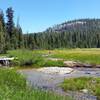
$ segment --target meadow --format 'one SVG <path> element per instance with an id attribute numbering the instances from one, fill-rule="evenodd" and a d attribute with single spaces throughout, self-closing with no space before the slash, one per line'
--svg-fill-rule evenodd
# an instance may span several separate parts
<path id="1" fill-rule="evenodd" d="M 89 49 L 82 49 L 76 48 L 78 49 L 64 49 L 46 50 L 25 50 L 27 49 L 20 50 L 11 50 L 6 52 L 8 53 L 0 55 L 1 56 L 14 57 L 15 59 L 11 64 L 12 68 L 14 68 L 14 69 L 9 68 L 5 69 L 0 69 L 0 100 L 71 100 L 69 97 L 59 96 L 57 94 L 50 92 L 38 89 L 31 87 L 27 84 L 26 80 L 23 75 L 21 75 L 18 73 L 17 73 L 15 68 L 29 68 L 49 67 L 55 66 L 66 67 L 63 62 L 66 61 L 70 61 L 68 60 L 74 61 L 86 63 L 92 64 L 97 65 L 95 64 L 100 64 L 100 49 L 95 48 Z M 91 93 L 92 94 L 96 96 L 100 99 L 100 88 L 99 90 L 100 84 L 100 78 L 84 77 L 79 77 L 81 78 L 77 78 L 65 79 L 61 86 L 64 91 L 70 90 L 73 91 L 79 91 L 83 89 L 87 88 Z M 60 59 L 62 60 L 50 60 L 50 58 Z M 92 83 L 93 81 L 93 85 Z M 91 82 L 91 86 L 90 84 Z"/>
<path id="2" fill-rule="evenodd" d="M 48 55 L 43 57 L 45 58 L 43 59 L 50 58 L 55 58 L 62 59 L 62 61 L 73 61 L 86 63 L 91 64 L 97 65 L 95 64 L 100 64 L 100 49 L 98 48 L 87 48 L 89 49 L 85 48 L 83 49 L 77 48 L 75 49 L 61 49 L 47 50 L 40 50 L 32 51 L 36 54 L 40 54 L 40 56 L 44 55 Z M 63 67 L 63 64 L 62 65 Z"/>
<path id="3" fill-rule="evenodd" d="M 11 66 L 23 67 L 28 68 L 28 67 L 35 68 L 43 67 L 54 66 L 60 66 L 64 65 L 63 62 L 64 61 L 53 61 L 46 59 L 47 57 L 42 56 L 45 55 L 50 51 L 48 50 L 32 50 L 34 51 L 30 50 L 22 49 L 24 50 L 15 50 L 7 51 L 7 53 L 2 55 L 0 55 L 1 56 L 13 57 L 16 59 L 11 62 Z"/>
<path id="4" fill-rule="evenodd" d="M 83 49 L 76 48 L 78 49 L 71 49 L 65 50 L 67 49 L 63 50 L 54 50 L 54 52 L 52 56 L 52 57 L 59 58 L 63 58 L 65 60 L 69 60 L 82 62 L 86 63 L 95 64 L 100 64 L 100 49 L 98 48 Z"/>
<path id="5" fill-rule="evenodd" d="M 13 66 L 29 67 L 37 67 L 35 68 L 42 67 L 58 66 L 62 67 L 60 66 L 65 66 L 63 62 L 66 61 L 73 61 L 85 63 L 95 65 L 93 66 L 98 65 L 100 64 L 100 49 L 98 48 L 85 49 L 81 49 L 77 48 L 78 49 L 62 49 L 46 50 L 24 50 L 26 49 L 20 50 L 15 50 L 7 51 L 7 54 L 1 55 L 2 56 L 15 57 L 15 59 L 12 63 Z M 51 60 L 48 58 L 52 58 L 51 59 L 53 58 L 60 59 L 62 60 Z"/>

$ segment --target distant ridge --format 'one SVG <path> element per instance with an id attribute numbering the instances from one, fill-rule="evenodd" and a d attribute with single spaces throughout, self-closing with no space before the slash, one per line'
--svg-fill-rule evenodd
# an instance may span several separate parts
<path id="1" fill-rule="evenodd" d="M 77 19 L 79 20 L 75 20 L 64 22 L 60 24 L 58 24 L 52 27 L 47 28 L 44 32 L 43 32 L 32 34 L 31 33 L 29 37 L 30 41 L 31 42 L 29 42 L 32 48 L 39 49 L 47 49 L 64 48 L 100 48 L 100 19 Z"/>
<path id="2" fill-rule="evenodd" d="M 100 19 L 90 19 L 86 18 L 88 19 L 80 19 L 69 21 L 59 24 L 56 25 L 52 27 L 49 27 L 48 30 L 47 28 L 45 32 L 66 32 L 74 30 L 74 31 L 79 30 L 79 31 L 84 30 L 92 30 L 90 29 L 94 30 L 92 29 L 96 30 L 94 29 L 100 29 Z"/>

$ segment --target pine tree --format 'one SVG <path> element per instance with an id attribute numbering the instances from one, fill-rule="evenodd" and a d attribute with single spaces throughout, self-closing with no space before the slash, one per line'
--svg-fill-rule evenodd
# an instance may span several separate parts
<path id="1" fill-rule="evenodd" d="M 13 11 L 12 7 L 9 7 L 6 12 L 6 15 L 8 19 L 6 26 L 7 36 L 8 39 L 11 39 L 7 41 L 9 41 L 9 45 L 8 46 L 9 48 L 7 49 L 14 49 L 14 40 L 15 42 L 14 38 L 15 40 L 14 33 L 14 28 L 13 15 L 14 11 Z"/>
<path id="2" fill-rule="evenodd" d="M 17 23 L 17 27 L 16 25 L 17 32 L 17 36 L 18 44 L 18 48 L 24 48 L 24 38 L 23 34 L 22 29 L 19 23 L 19 18 L 18 16 Z"/>
<path id="3" fill-rule="evenodd" d="M 5 51 L 5 25 L 3 12 L 4 11 L 0 10 L 0 53 L 4 53 Z"/>

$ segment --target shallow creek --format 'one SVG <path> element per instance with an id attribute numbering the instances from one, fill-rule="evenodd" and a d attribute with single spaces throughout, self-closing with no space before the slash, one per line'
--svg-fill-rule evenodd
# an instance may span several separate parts
<path id="1" fill-rule="evenodd" d="M 63 95 L 67 95 L 71 96 L 76 100 L 96 100 L 96 97 L 89 94 L 79 93 L 70 92 L 66 93 L 60 88 L 59 84 L 61 84 L 65 78 L 69 78 L 80 77 L 85 76 L 96 77 L 100 77 L 100 68 L 74 68 L 74 71 L 69 74 L 60 74 L 56 73 L 54 74 L 50 74 L 38 71 L 36 70 L 38 69 L 29 69 L 19 70 L 20 73 L 24 74 L 26 78 L 30 85 L 37 87 L 35 88 L 40 88 L 42 89 L 54 91 L 54 92 L 59 93 Z"/>

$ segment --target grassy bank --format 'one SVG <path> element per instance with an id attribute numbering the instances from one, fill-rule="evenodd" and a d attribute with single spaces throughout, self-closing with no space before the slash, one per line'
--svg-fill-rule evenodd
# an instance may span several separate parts
<path id="1" fill-rule="evenodd" d="M 74 91 L 79 91 L 83 89 L 87 89 L 89 92 L 90 93 L 98 97 L 98 100 L 100 100 L 100 78 L 85 77 L 79 77 L 81 78 L 77 78 L 65 79 L 61 86 L 62 87 L 64 91 L 69 91 L 67 90 Z"/>
<path id="2" fill-rule="evenodd" d="M 56 95 L 54 93 L 48 92 L 43 91 L 35 89 L 31 89 L 31 88 L 27 86 L 26 81 L 23 76 L 17 73 L 13 70 L 9 69 L 11 70 L 7 69 L 0 69 L 0 100 L 72 100 L 70 99 L 69 98 Z"/>

